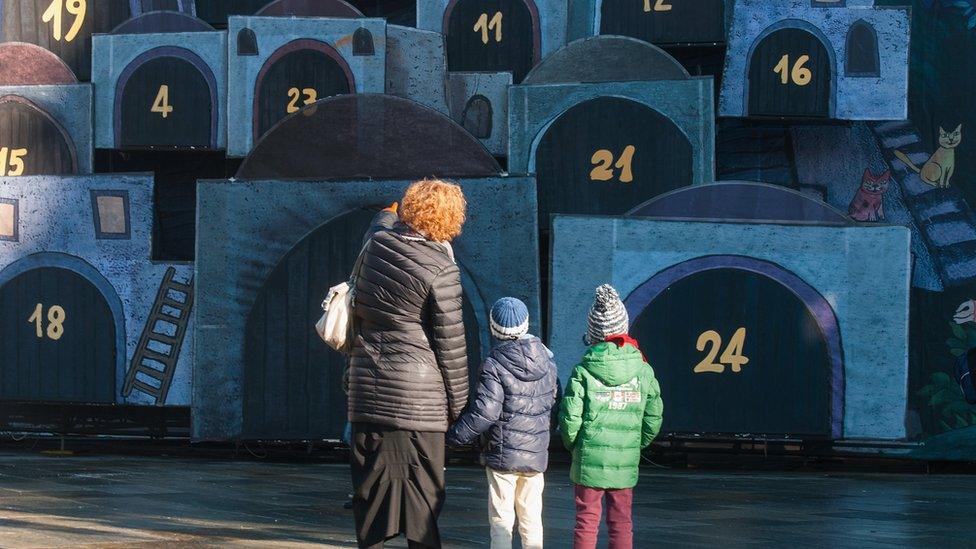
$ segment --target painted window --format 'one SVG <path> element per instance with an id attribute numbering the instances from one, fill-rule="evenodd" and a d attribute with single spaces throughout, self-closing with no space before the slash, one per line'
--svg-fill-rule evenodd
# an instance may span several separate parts
<path id="1" fill-rule="evenodd" d="M 812 7 L 846 7 L 846 0 L 811 0 Z"/>
<path id="2" fill-rule="evenodd" d="M 863 20 L 859 20 L 852 25 L 848 33 L 846 43 L 846 75 L 851 76 L 880 76 L 880 60 L 877 34 L 873 26 Z"/>
<path id="3" fill-rule="evenodd" d="M 258 55 L 259 51 L 258 52 L 257 40 L 254 31 L 248 28 L 243 28 L 238 32 L 237 41 L 237 55 L 242 56 L 253 56 Z"/>
<path id="4" fill-rule="evenodd" d="M 358 28 L 353 35 L 353 56 L 371 56 L 375 54 L 375 48 L 372 34 L 367 28 Z"/>
<path id="5" fill-rule="evenodd" d="M 127 239 L 131 238 L 129 197 L 128 192 L 123 190 L 91 190 L 91 197 L 96 239 Z"/>
<path id="6" fill-rule="evenodd" d="M 15 199 L 0 198 L 0 241 L 19 241 L 19 201 Z"/>
<path id="7" fill-rule="evenodd" d="M 474 136 L 480 139 L 485 139 L 491 137 L 493 121 L 493 110 L 490 102 L 484 95 L 475 95 L 469 99 L 462 114 L 462 126 L 470 133 Z"/>

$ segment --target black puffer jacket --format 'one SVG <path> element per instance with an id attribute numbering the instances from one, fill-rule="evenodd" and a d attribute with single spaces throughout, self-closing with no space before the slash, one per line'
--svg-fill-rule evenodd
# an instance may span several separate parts
<path id="1" fill-rule="evenodd" d="M 469 407 L 448 433 L 447 440 L 450 445 L 469 444 L 481 435 L 486 434 L 483 446 L 483 457 L 486 466 L 497 471 L 518 472 L 543 472 L 547 469 L 551 414 L 558 392 L 557 369 L 549 351 L 537 337 L 528 338 L 500 343 L 493 349 L 483 365 L 476 394 Z"/>
<path id="2" fill-rule="evenodd" d="M 348 384 L 349 421 L 356 423 L 372 423 L 403 430 L 429 432 L 445 432 L 449 424 L 457 418 L 467 401 L 468 381 L 465 333 L 462 317 L 462 292 L 459 270 L 444 245 L 426 240 L 396 221 L 394 214 L 379 215 L 372 231 L 376 230 L 366 248 L 362 267 L 355 289 L 355 314 L 360 324 L 359 333 L 349 361 Z"/>

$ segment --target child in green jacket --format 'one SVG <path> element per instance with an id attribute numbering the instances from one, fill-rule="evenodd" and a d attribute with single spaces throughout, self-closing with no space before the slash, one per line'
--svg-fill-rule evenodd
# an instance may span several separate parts
<path id="1" fill-rule="evenodd" d="M 629 314 L 615 289 L 608 284 L 597 288 L 595 301 L 589 312 L 586 342 L 590 347 L 572 373 L 560 409 L 560 424 L 564 444 L 572 453 L 571 478 L 575 485 L 576 519 L 574 538 L 574 549 L 595 549 L 602 510 L 602 499 L 606 498 L 610 549 L 630 549 L 633 545 L 632 503 L 642 449 L 647 447 L 659 433 L 662 421 L 663 405 L 657 380 L 634 339 L 629 336 Z"/>

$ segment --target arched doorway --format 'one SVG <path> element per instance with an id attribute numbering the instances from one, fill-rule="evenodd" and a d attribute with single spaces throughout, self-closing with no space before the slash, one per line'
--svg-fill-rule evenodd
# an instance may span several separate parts
<path id="1" fill-rule="evenodd" d="M 117 83 L 115 129 L 118 147 L 129 148 L 157 147 L 178 148 L 216 148 L 217 101 L 215 80 L 208 66 L 196 54 L 181 48 L 168 47 L 147 52 L 132 62 L 121 75 Z"/>
<path id="2" fill-rule="evenodd" d="M 116 320 L 105 297 L 93 283 L 75 271 L 60 267 L 47 266 L 28 269 L 10 278 L 0 289 L 0 349 L 0 398 L 10 400 L 47 401 L 63 401 L 83 403 L 114 403 L 116 392 Z"/>
<path id="3" fill-rule="evenodd" d="M 843 366 L 839 329 L 833 310 L 822 296 L 800 278 L 774 264 L 742 256 L 709 256 L 681 263 L 656 275 L 626 298 L 633 321 L 632 333 L 641 343 L 672 406 L 663 426 L 666 432 L 686 433 L 786 435 L 805 437 L 841 438 L 843 413 Z"/>
<path id="4" fill-rule="evenodd" d="M 42 47 L 58 56 L 68 65 L 81 81 L 89 81 L 91 76 L 91 51 L 92 35 L 96 33 L 108 33 L 133 15 L 130 0 L 105 0 L 84 2 L 60 0 L 3 0 L 1 25 L 3 40 L 9 42 L 28 42 Z"/>
<path id="5" fill-rule="evenodd" d="M 748 79 L 748 112 L 750 116 L 774 116 L 827 118 L 831 115 L 832 82 L 835 72 L 832 58 L 825 43 L 810 31 L 798 28 L 782 28 L 761 39 L 751 55 Z"/>
<path id="6" fill-rule="evenodd" d="M 547 128 L 536 149 L 534 170 L 537 175 L 540 227 L 547 232 L 551 213 L 618 215 L 660 194 L 692 183 L 692 147 L 687 137 L 672 121 L 657 111 L 631 100 L 613 97 L 599 97 L 576 105 L 561 115 Z"/>
<path id="7" fill-rule="evenodd" d="M 600 34 L 629 36 L 654 44 L 721 42 L 725 40 L 725 0 L 696 0 L 692 2 L 677 0 L 603 0 L 600 6 Z"/>
<path id="8" fill-rule="evenodd" d="M 520 83 L 540 58 L 540 35 L 538 11 L 532 0 L 451 0 L 444 14 L 444 33 L 446 37 L 448 64 L 449 71 L 462 72 L 513 72 L 513 83 Z"/>
<path id="9" fill-rule="evenodd" d="M 354 77 L 346 62 L 339 53 L 328 44 L 316 40 L 302 39 L 284 45 L 268 58 L 257 76 L 254 103 L 254 138 L 255 142 L 280 120 L 307 105 L 331 96 L 351 93 L 355 90 Z"/>
<path id="10" fill-rule="evenodd" d="M 51 116 L 28 100 L 19 96 L 9 95 L 0 99 L 0 144 L 0 175 L 8 176 L 29 175 L 64 175 L 77 173 L 77 160 L 74 144 L 64 128 Z"/>
<path id="11" fill-rule="evenodd" d="M 247 319 L 245 335 L 244 392 L 244 438 L 340 438 L 346 419 L 346 397 L 343 391 L 344 358 L 327 347 L 314 332 L 314 324 L 321 314 L 321 301 L 329 288 L 347 277 L 361 248 L 362 238 L 375 213 L 363 209 L 348 212 L 329 221 L 307 235 L 281 260 L 264 283 Z M 472 305 L 473 300 L 465 295 L 464 311 L 470 367 L 477 371 L 481 350 L 478 316 Z"/>

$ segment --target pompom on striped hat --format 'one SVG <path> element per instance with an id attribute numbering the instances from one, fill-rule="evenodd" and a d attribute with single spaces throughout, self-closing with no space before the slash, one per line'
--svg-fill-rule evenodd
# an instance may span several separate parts
<path id="1" fill-rule="evenodd" d="M 606 340 L 608 336 L 627 334 L 629 330 L 629 315 L 616 290 L 610 284 L 604 284 L 596 289 L 594 302 L 588 314 L 586 341 L 587 345 L 594 345 Z"/>
<path id="2" fill-rule="evenodd" d="M 529 315 L 527 307 L 521 300 L 511 297 L 506 297 L 498 300 L 493 306 L 490 313 L 490 330 L 493 337 L 499 340 L 514 340 L 518 339 L 527 333 L 529 328 Z"/>

